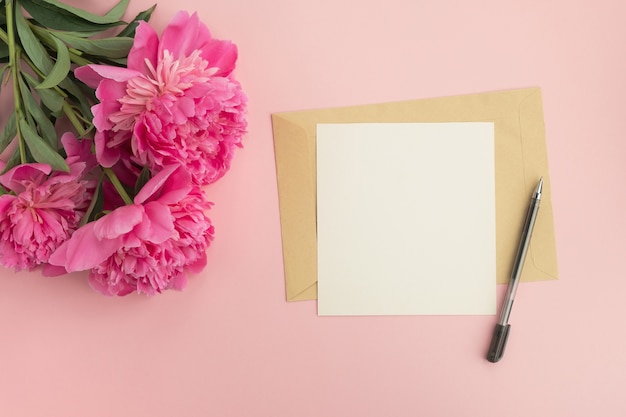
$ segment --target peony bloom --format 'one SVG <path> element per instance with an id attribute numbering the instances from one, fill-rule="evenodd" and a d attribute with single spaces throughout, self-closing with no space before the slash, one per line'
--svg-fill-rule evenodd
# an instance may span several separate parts
<path id="1" fill-rule="evenodd" d="M 213 236 L 213 227 L 203 211 L 210 205 L 202 198 L 201 190 L 191 184 L 190 174 L 179 166 L 167 166 L 147 182 L 134 199 L 134 204 L 120 207 L 99 219 L 82 227 L 50 257 L 50 264 L 64 267 L 67 272 L 90 270 L 89 280 L 92 288 L 106 295 L 126 295 L 134 291 L 151 295 L 170 289 L 183 289 L 186 284 L 186 272 L 198 272 L 206 264 L 206 250 Z"/>
<path id="2" fill-rule="evenodd" d="M 0 177 L 0 182 L 10 193 L 0 196 L 0 264 L 17 270 L 32 269 L 47 262 L 52 253 L 76 230 L 88 206 L 94 187 L 93 182 L 82 179 L 85 169 L 89 162 L 85 160 L 85 149 L 89 149 L 90 141 L 78 142 L 72 134 L 65 134 L 62 140 L 68 154 L 66 161 L 70 168 L 70 173 L 58 172 L 51 173 L 50 165 L 34 163 L 18 165 Z"/>
<path id="3" fill-rule="evenodd" d="M 190 15 L 183 11 L 176 14 L 159 39 L 153 28 L 143 21 L 137 28 L 134 43 L 129 54 L 127 68 L 99 65 L 89 65 L 75 70 L 76 76 L 95 90 L 100 103 L 92 108 L 96 130 L 95 140 L 98 162 L 109 168 L 127 155 L 140 166 L 149 166 L 154 174 L 167 165 L 182 164 L 191 173 L 194 183 L 204 185 L 215 182 L 229 169 L 235 146 L 239 146 L 247 125 L 246 118 L 247 98 L 232 74 L 237 56 L 237 49 L 232 43 L 212 38 L 207 27 L 199 21 L 197 14 Z"/>

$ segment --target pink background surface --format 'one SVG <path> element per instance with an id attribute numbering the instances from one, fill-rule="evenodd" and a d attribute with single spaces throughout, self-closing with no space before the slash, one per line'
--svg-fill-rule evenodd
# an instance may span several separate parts
<path id="1" fill-rule="evenodd" d="M 374 1 L 317 0 L 215 1 L 161 1 L 151 21 L 160 31 L 178 9 L 196 10 L 217 37 L 232 39 L 241 48 L 237 74 L 250 98 L 249 133 L 229 175 L 207 191 L 216 205 L 210 214 L 218 235 L 209 252 L 209 268 L 191 280 L 187 290 L 154 297 L 105 298 L 90 290 L 83 275 L 52 279 L 35 274 L 0 271 L 0 417 L 208 416 L 626 416 L 626 323 L 624 262 L 626 245 L 626 123 L 624 99 L 626 95 L 626 3 L 621 0 L 565 1 L 525 0 L 396 0 Z M 274 112 L 529 87 L 542 86 L 561 280 L 521 285 L 511 319 L 512 333 L 504 360 L 494 365 L 484 359 L 495 317 L 317 317 L 315 302 L 285 303 L 270 113 Z M 128 15 L 149 7 L 151 0 L 132 0 Z M 113 0 L 86 1 L 102 12 Z M 505 287 L 497 288 L 500 304 Z"/>

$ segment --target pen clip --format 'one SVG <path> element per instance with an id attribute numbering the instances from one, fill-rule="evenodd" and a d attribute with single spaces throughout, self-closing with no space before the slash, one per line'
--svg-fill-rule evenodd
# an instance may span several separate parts
<path id="1" fill-rule="evenodd" d="M 499 361 L 503 356 L 506 345 L 508 338 L 510 328 L 509 324 L 504 325 L 500 324 L 496 324 L 487 357 L 488 361 L 494 363 Z"/>

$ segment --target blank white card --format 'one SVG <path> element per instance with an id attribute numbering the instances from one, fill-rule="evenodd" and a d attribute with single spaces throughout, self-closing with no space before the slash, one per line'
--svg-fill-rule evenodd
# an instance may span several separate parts
<path id="1" fill-rule="evenodd" d="M 473 315 L 496 314 L 494 136 L 492 123 L 476 123 L 382 123 L 318 124 L 317 129 L 317 216 L 318 238 L 318 315 Z"/>

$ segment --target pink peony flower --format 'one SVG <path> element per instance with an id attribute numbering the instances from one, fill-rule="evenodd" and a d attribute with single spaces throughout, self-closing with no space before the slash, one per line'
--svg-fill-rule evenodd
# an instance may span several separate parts
<path id="1" fill-rule="evenodd" d="M 76 69 L 75 73 L 78 78 L 96 90 L 96 94 L 100 102 L 92 108 L 97 133 L 95 139 L 97 159 L 103 166 L 110 167 L 130 153 L 132 160 L 142 166 L 149 166 L 153 173 L 168 165 L 184 164 L 196 184 L 205 185 L 216 181 L 229 169 L 235 146 L 239 146 L 247 125 L 246 118 L 247 98 L 232 74 L 237 56 L 237 49 L 232 43 L 212 38 L 207 27 L 199 21 L 197 14 L 179 12 L 165 29 L 160 40 L 152 27 L 142 21 L 137 29 L 133 46 L 129 54 L 127 68 L 99 65 L 90 65 Z"/>
<path id="2" fill-rule="evenodd" d="M 67 242 L 61 245 L 49 260 L 51 264 L 64 267 L 67 272 L 90 270 L 89 280 L 92 288 L 106 295 L 126 295 L 134 291 L 151 295 L 170 289 L 183 289 L 186 284 L 186 272 L 198 272 L 206 263 L 206 250 L 212 239 L 214 229 L 203 211 L 210 206 L 202 197 L 201 191 L 191 184 L 191 175 L 180 166 L 168 166 L 150 179 L 135 197 L 134 204 L 120 207 L 99 219 L 78 229 Z"/>
<path id="3" fill-rule="evenodd" d="M 34 163 L 18 165 L 0 177 L 0 182 L 10 193 L 0 196 L 0 264 L 17 270 L 32 269 L 47 262 L 50 256 L 77 228 L 88 206 L 95 184 L 82 178 L 88 162 L 84 160 L 85 156 L 84 150 L 89 148 L 90 141 L 78 142 L 72 134 L 65 134 L 62 140 L 68 154 L 66 161 L 70 168 L 70 173 L 58 172 L 51 173 L 50 165 Z"/>

